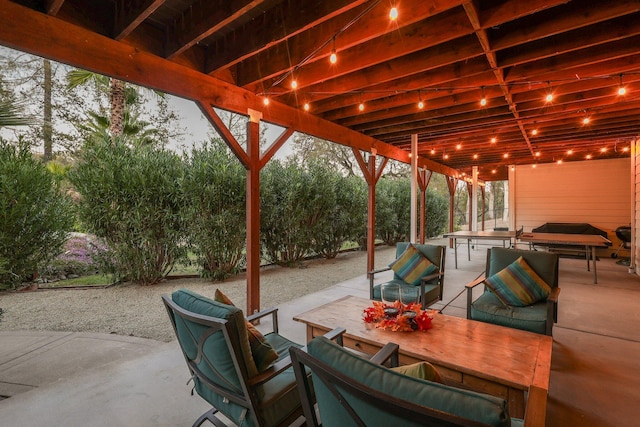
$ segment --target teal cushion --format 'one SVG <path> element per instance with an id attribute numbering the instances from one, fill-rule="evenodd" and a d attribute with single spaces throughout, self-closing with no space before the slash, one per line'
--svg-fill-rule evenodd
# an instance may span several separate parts
<path id="1" fill-rule="evenodd" d="M 542 334 L 546 334 L 546 302 L 541 302 L 524 307 L 506 306 L 490 291 L 486 291 L 476 300 L 471 304 L 471 319 L 476 320 Z"/>
<path id="2" fill-rule="evenodd" d="M 308 352 L 312 355 L 341 372 L 368 386 L 401 399 L 459 416 L 479 421 L 492 426 L 508 427 L 510 423 L 506 400 L 497 397 L 456 388 L 433 382 L 412 378 L 390 370 L 360 357 L 322 337 L 317 337 L 308 344 Z M 330 426 L 351 426 L 355 425 L 333 395 L 319 379 L 315 379 L 313 384 L 323 425 Z M 367 425 L 372 427 L 393 425 L 416 426 L 423 424 L 409 423 L 400 416 L 395 416 L 384 412 L 372 405 L 356 400 L 347 394 L 347 399 Z"/>
<path id="3" fill-rule="evenodd" d="M 440 299 L 439 286 L 435 284 L 425 284 L 425 301 L 427 305 Z M 381 286 L 387 283 L 397 284 L 401 287 L 408 287 L 415 288 L 415 285 L 409 285 L 401 279 L 392 279 L 392 280 L 383 284 L 378 284 L 374 285 L 373 290 L 373 299 L 380 301 L 381 299 Z M 395 298 L 396 300 L 400 300 L 400 287 L 398 294 Z"/>
<path id="4" fill-rule="evenodd" d="M 497 273 L 487 278 L 484 282 L 485 286 L 493 292 L 503 304 L 521 307 L 529 305 L 541 301 L 546 300 L 551 291 L 549 286 L 528 264 L 521 255 L 519 258 Z"/>
<path id="5" fill-rule="evenodd" d="M 435 265 L 420 252 L 416 247 L 411 244 L 409 244 L 404 252 L 395 260 L 389 266 L 395 273 L 400 278 L 411 285 L 415 285 L 420 283 L 422 277 L 437 271 L 438 267 Z"/>
<path id="6" fill-rule="evenodd" d="M 486 273 L 488 277 L 502 270 L 521 256 L 522 256 L 527 263 L 540 277 L 546 283 L 552 288 L 558 287 L 558 254 L 546 252 L 523 250 L 519 250 L 508 248 L 495 247 L 490 249 L 490 260 Z"/>

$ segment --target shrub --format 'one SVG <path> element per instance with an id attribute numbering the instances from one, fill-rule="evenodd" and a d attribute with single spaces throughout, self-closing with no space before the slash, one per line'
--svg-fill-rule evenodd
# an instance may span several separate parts
<path id="1" fill-rule="evenodd" d="M 449 211 L 449 198 L 441 193 L 427 189 L 426 208 L 425 220 L 426 236 L 428 238 L 436 237 L 446 231 L 449 219 L 448 213 Z"/>
<path id="2" fill-rule="evenodd" d="M 0 139 L 0 281 L 12 287 L 29 278 L 61 252 L 61 248 L 67 238 L 67 231 L 71 229 L 73 222 L 69 199 L 59 191 L 51 175 L 41 163 L 33 158 L 27 145 L 21 143 L 19 147 L 15 147 Z"/>
<path id="3" fill-rule="evenodd" d="M 392 245 L 399 241 L 408 241 L 409 237 L 410 213 L 410 200 L 411 196 L 409 179 L 405 178 L 390 178 L 384 177 L 377 182 L 376 189 L 376 235 L 387 244 Z"/>
<path id="4" fill-rule="evenodd" d="M 329 189 L 333 194 L 333 202 L 321 219 L 314 234 L 314 251 L 326 258 L 334 258 L 346 241 L 357 241 L 366 230 L 367 187 L 363 179 L 355 176 L 342 177 L 338 172 L 331 172 L 326 179 L 329 184 Z"/>
<path id="5" fill-rule="evenodd" d="M 310 165 L 307 169 L 292 162 L 286 165 L 275 159 L 264 168 L 261 188 L 261 239 L 265 256 L 269 261 L 282 265 L 295 265 L 312 251 L 314 243 L 314 236 L 321 224 L 323 215 L 327 215 L 334 203 L 328 170 L 316 165 Z"/>
<path id="6" fill-rule="evenodd" d="M 243 251 L 246 245 L 246 171 L 222 140 L 214 139 L 203 147 L 192 151 L 191 156 L 182 186 L 186 202 L 185 215 L 189 237 L 201 268 L 201 276 L 222 280 L 233 274 L 237 274 L 243 260 Z"/>
<path id="7" fill-rule="evenodd" d="M 131 280 L 143 284 L 155 284 L 168 275 L 176 262 L 186 260 L 187 247 L 184 243 L 184 223 L 181 210 L 184 203 L 180 187 L 184 169 L 180 158 L 173 153 L 138 144 L 128 147 L 121 139 L 112 143 L 106 141 L 88 146 L 76 168 L 70 172 L 69 178 L 81 196 L 78 205 L 79 216 L 89 232 L 104 240 L 109 250 L 108 254 L 100 253 L 99 262 L 103 271 L 114 275 L 116 280 Z"/>

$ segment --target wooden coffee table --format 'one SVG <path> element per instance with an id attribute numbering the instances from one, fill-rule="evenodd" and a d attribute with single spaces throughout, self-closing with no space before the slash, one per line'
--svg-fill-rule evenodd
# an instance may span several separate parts
<path id="1" fill-rule="evenodd" d="M 347 296 L 298 315 L 293 319 L 307 325 L 307 340 L 325 333 L 336 327 L 345 327 L 344 346 L 372 355 L 388 342 L 398 343 L 400 350 L 400 364 L 407 364 L 419 361 L 427 361 L 433 364 L 450 385 L 455 385 L 504 398 L 508 402 L 510 415 L 519 418 L 524 418 L 526 402 L 525 396 L 531 385 L 548 392 L 552 345 L 552 337 L 441 314 L 434 314 L 433 328 L 425 332 L 395 332 L 379 329 L 362 321 L 362 311 L 373 304 L 369 300 L 352 296 Z"/>

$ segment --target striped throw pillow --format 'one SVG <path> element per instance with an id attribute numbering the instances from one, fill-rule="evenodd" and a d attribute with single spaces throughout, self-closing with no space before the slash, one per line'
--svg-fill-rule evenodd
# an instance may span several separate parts
<path id="1" fill-rule="evenodd" d="M 279 356 L 277 352 L 264 337 L 261 332 L 257 330 L 253 324 L 247 321 L 246 324 L 249 343 L 254 361 L 259 372 L 266 370 Z M 235 306 L 230 299 L 218 289 L 216 289 L 214 301 L 233 306 Z"/>
<path id="2" fill-rule="evenodd" d="M 420 283 L 422 277 L 437 271 L 438 267 L 430 261 L 416 248 L 411 244 L 409 244 L 404 252 L 394 261 L 389 265 L 396 275 L 409 284 L 416 285 Z"/>
<path id="3" fill-rule="evenodd" d="M 527 306 L 546 299 L 551 291 L 550 287 L 527 263 L 521 256 L 518 259 L 499 272 L 486 279 L 484 283 L 497 297 L 500 301 L 506 305 L 517 306 Z"/>

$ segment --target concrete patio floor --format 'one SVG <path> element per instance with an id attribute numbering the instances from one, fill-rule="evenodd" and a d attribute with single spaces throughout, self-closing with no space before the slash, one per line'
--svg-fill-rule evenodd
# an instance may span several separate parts
<path id="1" fill-rule="evenodd" d="M 187 369 L 176 341 L 165 343 L 137 338 L 103 334 L 28 332 L 1 332 L 0 337 L 0 395 L 9 397 L 0 402 L 0 426 L 188 426 L 209 407 L 200 397 L 191 395 Z M 559 322 L 554 328 L 554 341 L 546 426 L 606 426 L 637 425 L 640 418 L 640 390 L 638 376 L 640 372 L 640 312 L 638 308 L 640 293 L 640 279 L 610 258 L 603 258 L 598 263 L 598 284 L 594 286 L 592 273 L 587 271 L 585 260 L 562 258 L 560 262 L 560 285 Z M 368 296 L 368 281 L 363 275 L 279 306 L 280 333 L 301 343 L 305 340 L 305 326 L 291 320 L 294 315 L 345 295 Z M 465 284 L 483 271 L 486 245 L 476 246 L 471 252 L 471 261 L 467 260 L 466 245 L 459 245 L 458 269 L 454 269 L 453 249 L 448 249 L 444 301 L 432 308 L 440 308 L 461 292 Z M 464 316 L 466 296 L 462 294 L 447 306 L 444 314 Z M 376 259 L 376 266 L 384 265 L 390 260 Z"/>

